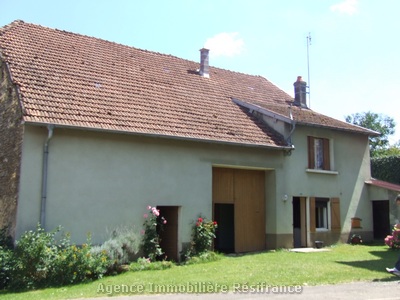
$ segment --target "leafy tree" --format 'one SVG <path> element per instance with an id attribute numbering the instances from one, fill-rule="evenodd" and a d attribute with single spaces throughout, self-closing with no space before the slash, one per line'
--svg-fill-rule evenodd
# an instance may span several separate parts
<path id="1" fill-rule="evenodd" d="M 359 113 L 353 114 L 345 117 L 346 122 L 350 123 L 379 132 L 381 134 L 378 136 L 369 136 L 370 145 L 370 149 L 371 157 L 391 155 L 398 153 L 399 148 L 396 146 L 390 146 L 389 141 L 389 137 L 395 133 L 395 128 L 396 124 L 393 118 L 385 115 L 375 113 L 368 111 L 369 112 Z"/>
<path id="2" fill-rule="evenodd" d="M 400 147 L 399 143 L 394 144 L 396 145 L 392 145 L 385 149 L 379 149 L 374 151 L 374 157 L 394 156 L 400 156 Z"/>

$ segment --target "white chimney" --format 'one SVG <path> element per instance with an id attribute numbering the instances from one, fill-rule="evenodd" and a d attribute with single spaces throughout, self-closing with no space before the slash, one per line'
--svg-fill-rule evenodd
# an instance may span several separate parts
<path id="1" fill-rule="evenodd" d="M 200 76 L 208 78 L 210 77 L 209 72 L 209 49 L 203 48 L 199 50 L 201 54 L 200 59 L 200 68 L 199 72 Z"/>

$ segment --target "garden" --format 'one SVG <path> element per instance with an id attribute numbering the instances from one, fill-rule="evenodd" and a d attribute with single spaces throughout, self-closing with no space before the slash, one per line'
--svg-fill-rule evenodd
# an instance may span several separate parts
<path id="1" fill-rule="evenodd" d="M 224 255 L 210 251 L 217 224 L 200 216 L 192 223 L 192 237 L 190 245 L 181 254 L 182 262 L 176 263 L 165 260 L 160 245 L 159 233 L 168 221 L 163 218 L 160 211 L 153 207 L 148 207 L 144 217 L 143 228 L 137 232 L 131 228 L 119 228 L 110 233 L 110 239 L 98 246 L 91 245 L 89 236 L 86 244 L 78 246 L 71 243 L 68 235 L 59 238 L 60 228 L 46 233 L 40 226 L 34 231 L 27 232 L 12 246 L 9 239 L 2 235 L 0 257 L 1 268 L 0 283 L 3 289 L 0 293 L 1 299 L 65 299 L 128 295 L 142 293 L 151 294 L 155 287 L 172 286 L 198 286 L 200 284 L 231 287 L 238 284 L 255 285 L 284 286 L 334 284 L 357 281 L 390 281 L 399 279 L 385 271 L 385 267 L 392 267 L 400 253 L 394 245 L 398 236 L 394 229 L 392 238 L 386 238 L 390 243 L 386 245 L 382 242 L 375 244 L 356 243 L 352 244 L 339 244 L 327 247 L 328 251 L 312 253 L 297 253 L 284 249 L 241 255 Z M 130 287 L 128 290 L 115 289 L 115 287 Z M 139 291 L 133 287 L 143 287 Z"/>
<path id="2" fill-rule="evenodd" d="M 117 228 L 111 232 L 110 238 L 101 245 L 93 246 L 89 234 L 86 243 L 80 246 L 71 243 L 71 238 L 69 234 L 60 234 L 63 228 L 59 227 L 48 233 L 38 224 L 36 230 L 27 231 L 13 244 L 11 238 L 6 236 L 6 227 L 0 233 L 0 290 L 15 291 L 35 290 L 50 287 L 56 287 L 92 281 L 108 276 L 119 274 L 128 271 L 139 271 L 171 268 L 174 263 L 165 259 L 164 253 L 160 245 L 160 233 L 167 222 L 156 207 L 148 206 L 144 218 L 143 228 L 138 235 L 134 227 L 125 227 Z M 213 260 L 219 257 L 211 251 L 212 244 L 217 226 L 216 222 L 199 217 L 192 228 L 192 238 L 189 246 L 181 254 L 181 264 L 189 264 L 195 261 Z"/>

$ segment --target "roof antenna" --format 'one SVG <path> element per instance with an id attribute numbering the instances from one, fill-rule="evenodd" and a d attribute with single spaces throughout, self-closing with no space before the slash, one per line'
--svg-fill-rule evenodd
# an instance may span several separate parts
<path id="1" fill-rule="evenodd" d="M 310 87 L 310 74 L 309 57 L 309 45 L 311 45 L 311 38 L 310 31 L 307 37 L 307 62 L 308 78 L 308 86 L 309 102 L 309 108 L 311 108 L 311 104 Z"/>

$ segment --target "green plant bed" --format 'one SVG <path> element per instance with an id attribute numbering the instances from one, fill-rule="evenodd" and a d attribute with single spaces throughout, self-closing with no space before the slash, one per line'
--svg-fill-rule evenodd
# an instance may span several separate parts
<path id="1" fill-rule="evenodd" d="M 197 284 L 210 282 L 214 284 L 227 285 L 231 290 L 233 285 L 242 283 L 255 284 L 264 282 L 269 285 L 277 285 L 282 286 L 334 284 L 357 281 L 384 281 L 397 280 L 394 276 L 385 271 L 385 267 L 392 267 L 398 256 L 399 251 L 393 251 L 383 245 L 375 246 L 342 244 L 331 247 L 331 251 L 310 253 L 296 253 L 285 250 L 272 251 L 255 254 L 248 254 L 240 256 L 224 256 L 220 255 L 220 259 L 206 263 L 199 263 L 176 265 L 170 268 L 161 270 L 148 270 L 141 272 L 126 272 L 116 276 L 108 276 L 93 282 L 60 288 L 52 288 L 17 294 L 4 292 L 0 293 L 1 300 L 16 299 L 67 299 L 91 297 L 108 296 L 100 287 L 129 285 L 144 287 L 143 293 L 152 293 L 149 289 L 152 286 Z M 112 296 L 121 296 L 136 293 L 111 293 Z"/>

